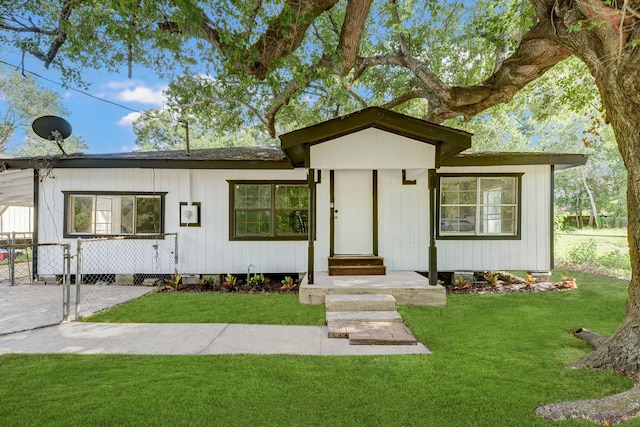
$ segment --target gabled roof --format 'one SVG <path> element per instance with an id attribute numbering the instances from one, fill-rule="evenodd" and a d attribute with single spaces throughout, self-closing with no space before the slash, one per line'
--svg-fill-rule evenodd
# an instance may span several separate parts
<path id="1" fill-rule="evenodd" d="M 439 147 L 440 160 L 446 159 L 457 154 L 471 146 L 471 134 L 458 130 L 435 124 L 378 107 L 371 107 L 360 111 L 288 133 L 280 136 L 282 148 L 294 167 L 307 166 L 309 146 L 314 145 L 369 128 L 375 128 L 434 145 Z"/>
<path id="2" fill-rule="evenodd" d="M 0 168 L 13 169 L 44 168 L 48 167 L 65 168 L 138 168 L 193 169 L 292 169 L 291 165 L 282 151 L 279 147 L 224 147 L 218 148 L 191 150 L 188 156 L 184 150 L 98 154 L 89 154 L 43 157 L 29 157 L 0 159 Z"/>
<path id="3" fill-rule="evenodd" d="M 441 166 L 483 166 L 506 165 L 526 165 L 545 164 L 554 165 L 556 170 L 561 170 L 586 164 L 589 156 L 584 154 L 548 153 L 544 152 L 464 152 L 445 160 L 441 164 Z"/>

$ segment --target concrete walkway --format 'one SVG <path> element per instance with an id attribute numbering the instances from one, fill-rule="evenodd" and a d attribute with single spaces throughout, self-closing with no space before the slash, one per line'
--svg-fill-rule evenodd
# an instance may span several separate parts
<path id="1" fill-rule="evenodd" d="M 85 323 L 74 322 L 0 336 L 0 354 L 15 353 L 50 353 L 170 355 L 267 354 L 346 356 L 417 354 L 431 354 L 423 344 L 413 345 L 350 345 L 348 339 L 328 338 L 327 327 L 223 324 L 133 324 L 111 323 Z"/>

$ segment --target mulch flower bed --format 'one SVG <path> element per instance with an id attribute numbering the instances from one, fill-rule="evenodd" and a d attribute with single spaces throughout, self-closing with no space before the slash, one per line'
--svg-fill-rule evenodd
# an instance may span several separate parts
<path id="1" fill-rule="evenodd" d="M 570 277 L 565 278 L 560 282 L 536 282 L 529 277 L 529 280 L 504 272 L 482 272 L 478 273 L 474 273 L 473 281 L 458 280 L 457 283 L 444 283 L 447 294 L 504 294 L 530 292 L 538 292 L 561 291 L 568 290 L 576 288 L 575 280 Z"/>
<path id="2" fill-rule="evenodd" d="M 156 283 L 159 292 L 188 292 L 195 293 L 199 292 L 220 293 L 266 294 L 298 294 L 299 280 L 297 277 L 281 275 L 265 276 L 261 274 L 252 276 L 248 280 L 230 275 L 225 276 L 220 279 L 216 278 L 199 279 L 194 283 L 189 283 L 180 276 L 174 276 L 170 279 L 161 280 Z"/>

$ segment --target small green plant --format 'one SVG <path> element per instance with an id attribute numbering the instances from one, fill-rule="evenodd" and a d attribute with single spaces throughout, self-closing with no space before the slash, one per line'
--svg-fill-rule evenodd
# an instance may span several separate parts
<path id="1" fill-rule="evenodd" d="M 236 287 L 237 279 L 237 278 L 229 273 L 225 276 L 223 283 L 223 286 L 227 288 L 232 289 Z"/>
<path id="2" fill-rule="evenodd" d="M 211 277 L 207 277 L 209 278 L 202 278 L 198 281 L 198 285 L 200 289 L 205 290 L 213 290 L 215 286 L 215 282 L 213 278 Z"/>
<path id="3" fill-rule="evenodd" d="M 531 289 L 531 288 L 536 282 L 537 281 L 535 277 L 531 272 L 527 272 L 526 275 L 525 284 L 525 288 L 527 289 Z"/>
<path id="4" fill-rule="evenodd" d="M 576 282 L 574 277 L 568 275 L 567 271 L 563 271 L 561 275 L 561 282 L 559 287 L 565 289 L 573 289 L 577 288 Z"/>
<path id="5" fill-rule="evenodd" d="M 285 277 L 281 282 L 282 286 L 281 289 L 284 290 L 289 290 L 295 288 L 296 285 L 293 278 L 289 276 L 285 276 Z"/>
<path id="6" fill-rule="evenodd" d="M 255 274 L 253 277 L 249 278 L 247 282 L 250 287 L 254 289 L 261 289 L 264 285 L 268 283 L 270 281 L 262 274 Z"/>
<path id="7" fill-rule="evenodd" d="M 499 274 L 498 273 L 488 272 L 484 272 L 483 275 L 483 279 L 490 284 L 492 288 L 496 288 L 500 286 Z"/>
<path id="8" fill-rule="evenodd" d="M 167 290 L 172 290 L 176 291 L 180 290 L 181 286 L 181 279 L 182 279 L 181 275 L 173 275 L 168 279 L 164 279 L 163 282 L 163 288 Z"/>
<path id="9" fill-rule="evenodd" d="M 455 287 L 459 288 L 460 289 L 467 289 L 470 285 L 470 283 L 468 279 L 463 275 L 458 275 L 460 276 L 457 276 L 454 282 Z"/>

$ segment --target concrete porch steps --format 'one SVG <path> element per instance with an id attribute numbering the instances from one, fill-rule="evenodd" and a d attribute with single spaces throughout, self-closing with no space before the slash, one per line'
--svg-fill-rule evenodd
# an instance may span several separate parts
<path id="1" fill-rule="evenodd" d="M 330 294 L 325 297 L 326 319 L 329 338 L 348 338 L 351 345 L 416 345 L 417 341 L 409 329 L 402 321 L 402 317 L 396 310 L 396 301 L 393 296 L 386 294 Z"/>

